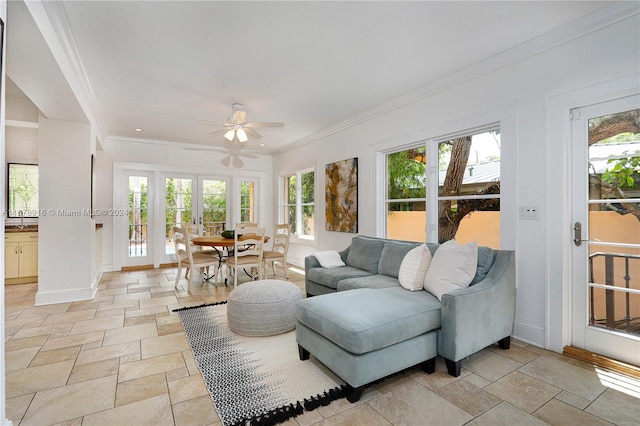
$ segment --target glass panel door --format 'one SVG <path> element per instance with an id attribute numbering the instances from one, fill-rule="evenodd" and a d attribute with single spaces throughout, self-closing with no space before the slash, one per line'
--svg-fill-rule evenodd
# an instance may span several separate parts
<path id="1" fill-rule="evenodd" d="M 120 229 L 124 242 L 121 248 L 124 252 L 122 259 L 122 266 L 137 266 L 153 264 L 153 221 L 152 204 L 153 182 L 152 175 L 142 172 L 133 172 L 125 176 L 125 187 L 123 204 L 127 206 L 127 213 L 126 221 Z"/>
<path id="2" fill-rule="evenodd" d="M 173 240 L 173 233 L 172 228 L 175 226 L 182 226 L 193 223 L 197 215 L 193 208 L 192 197 L 195 177 L 173 176 L 166 176 L 164 179 L 164 189 L 165 211 L 164 217 L 165 221 L 164 232 L 164 248 L 163 253 L 171 256 L 175 254 L 175 248 Z"/>
<path id="3" fill-rule="evenodd" d="M 574 221 L 574 242 L 573 281 L 574 290 L 573 345 L 637 365 L 640 361 L 640 131 L 637 124 L 640 113 L 640 97 L 635 96 L 574 110 L 574 188 L 573 199 Z"/>
<path id="4" fill-rule="evenodd" d="M 230 204 L 227 199 L 228 183 L 226 179 L 202 177 L 199 180 L 198 221 L 204 225 L 205 234 L 214 235 L 218 235 L 229 226 L 234 227 L 227 221 L 231 216 L 229 213 Z"/>
<path id="5" fill-rule="evenodd" d="M 252 180 L 244 180 L 240 182 L 240 222 L 245 223 L 245 222 L 254 223 L 258 223 L 256 212 L 256 182 Z"/>

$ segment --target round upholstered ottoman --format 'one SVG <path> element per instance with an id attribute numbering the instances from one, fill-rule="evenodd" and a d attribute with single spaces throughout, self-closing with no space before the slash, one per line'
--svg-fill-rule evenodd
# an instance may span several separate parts
<path id="1" fill-rule="evenodd" d="M 243 284 L 232 290 L 229 296 L 227 307 L 227 314 L 229 329 L 234 333 L 246 336 L 268 336 L 283 333 L 294 329 L 296 325 L 295 311 L 297 302 L 303 298 L 301 290 L 294 284 L 286 281 L 276 280 L 260 280 Z"/>

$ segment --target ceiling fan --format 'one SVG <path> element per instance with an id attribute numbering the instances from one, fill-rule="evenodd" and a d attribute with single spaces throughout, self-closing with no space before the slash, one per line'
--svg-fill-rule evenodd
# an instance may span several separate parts
<path id="1" fill-rule="evenodd" d="M 268 128 L 283 127 L 284 123 L 272 122 L 246 122 L 247 113 L 244 109 L 243 105 L 235 102 L 232 106 L 232 114 L 228 117 L 226 122 L 221 122 L 203 119 L 194 118 L 190 118 L 191 121 L 223 126 L 223 128 L 212 132 L 207 135 L 212 136 L 224 135 L 224 138 L 230 142 L 236 140 L 243 143 L 248 141 L 248 137 L 261 138 L 262 136 L 253 128 Z"/>
<path id="2" fill-rule="evenodd" d="M 245 167 L 241 157 L 244 157 L 252 159 L 258 158 L 258 156 L 254 154 L 254 151 L 249 151 L 245 150 L 243 145 L 231 142 L 225 142 L 226 149 L 221 147 L 201 148 L 184 148 L 185 150 L 194 151 L 219 152 L 228 154 L 219 162 L 225 167 L 229 167 L 240 168 Z"/>

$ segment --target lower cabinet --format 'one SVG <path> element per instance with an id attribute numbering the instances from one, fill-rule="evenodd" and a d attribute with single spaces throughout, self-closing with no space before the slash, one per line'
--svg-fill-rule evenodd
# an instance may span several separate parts
<path id="1" fill-rule="evenodd" d="M 15 233 L 5 233 L 5 284 L 12 284 L 32 282 L 37 281 L 38 269 L 38 236 L 37 232 L 15 232 Z"/>

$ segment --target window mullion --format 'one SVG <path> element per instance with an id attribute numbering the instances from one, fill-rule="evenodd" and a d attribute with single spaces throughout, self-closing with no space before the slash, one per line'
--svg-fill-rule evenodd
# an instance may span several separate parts
<path id="1" fill-rule="evenodd" d="M 438 143 L 432 140 L 426 143 L 427 162 L 425 171 L 426 175 L 426 188 L 427 222 L 426 226 L 427 232 L 427 242 L 438 242 L 438 236 L 438 170 L 439 164 Z"/>

